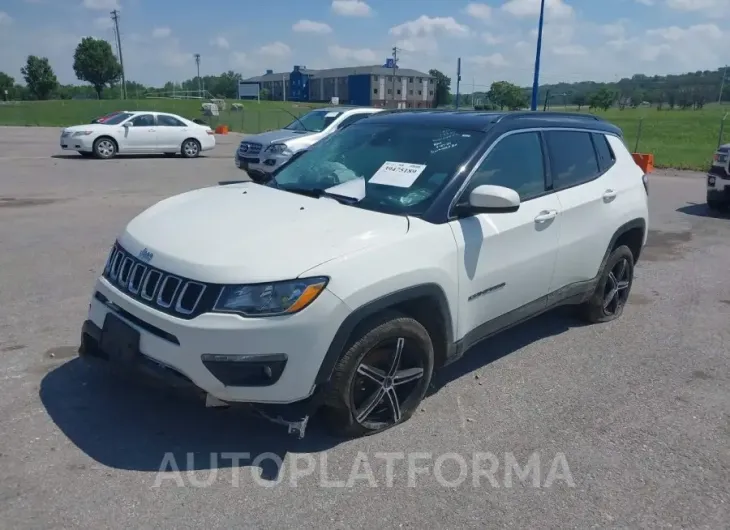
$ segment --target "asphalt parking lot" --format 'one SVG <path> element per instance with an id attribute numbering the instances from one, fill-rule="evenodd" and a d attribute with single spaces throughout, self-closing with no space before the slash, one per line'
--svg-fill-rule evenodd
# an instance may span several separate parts
<path id="1" fill-rule="evenodd" d="M 608 325 L 582 326 L 564 312 L 552 313 L 488 341 L 439 375 L 433 392 L 410 422 L 377 436 L 341 443 L 326 436 L 315 420 L 302 441 L 287 435 L 284 428 L 247 417 L 234 410 L 213 410 L 155 388 L 119 381 L 78 361 L 75 354 L 92 287 L 115 236 L 134 215 L 168 195 L 242 176 L 231 161 L 237 136 L 218 136 L 219 148 L 201 159 L 129 158 L 101 161 L 59 155 L 58 129 L 0 128 L 0 528 L 316 528 L 553 528 L 634 527 L 729 528 L 730 511 L 730 217 L 711 216 L 705 208 L 702 175 L 658 170 L 650 177 L 651 231 L 624 317 Z M 530 472 L 523 482 L 511 465 Z"/>

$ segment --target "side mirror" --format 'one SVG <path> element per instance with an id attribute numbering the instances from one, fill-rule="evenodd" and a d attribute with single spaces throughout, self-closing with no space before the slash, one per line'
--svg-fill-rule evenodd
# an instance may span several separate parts
<path id="1" fill-rule="evenodd" d="M 518 211 L 520 204 L 520 199 L 519 195 L 515 190 L 501 186 L 491 185 L 480 185 L 473 189 L 469 196 L 468 209 L 475 213 L 506 213 Z"/>
<path id="2" fill-rule="evenodd" d="M 121 125 L 125 128 L 127 128 L 131 127 L 131 122 L 125 122 Z"/>

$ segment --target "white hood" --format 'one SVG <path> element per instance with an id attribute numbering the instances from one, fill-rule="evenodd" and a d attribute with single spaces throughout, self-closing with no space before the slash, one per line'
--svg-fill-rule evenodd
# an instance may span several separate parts
<path id="1" fill-rule="evenodd" d="M 214 283 L 250 283 L 292 279 L 322 263 L 361 249 L 401 238 L 408 231 L 408 220 L 404 217 L 379 213 L 341 204 L 329 198 L 311 198 L 250 183 L 243 183 L 199 189 L 168 198 L 152 206 L 130 222 L 120 239 L 121 245 L 135 256 L 145 249 L 153 254 L 150 265 L 188 278 Z"/>

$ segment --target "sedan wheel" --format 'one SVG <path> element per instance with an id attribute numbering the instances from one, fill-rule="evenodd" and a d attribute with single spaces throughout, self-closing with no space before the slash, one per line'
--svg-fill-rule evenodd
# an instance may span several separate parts
<path id="1" fill-rule="evenodd" d="M 199 156 L 200 150 L 200 145 L 196 140 L 192 139 L 188 139 L 182 144 L 181 151 L 181 155 L 185 158 L 194 158 Z"/>
<path id="2" fill-rule="evenodd" d="M 115 156 L 116 152 L 116 145 L 111 139 L 107 138 L 100 138 L 95 141 L 94 146 L 94 153 L 97 158 L 105 159 L 109 159 Z"/>

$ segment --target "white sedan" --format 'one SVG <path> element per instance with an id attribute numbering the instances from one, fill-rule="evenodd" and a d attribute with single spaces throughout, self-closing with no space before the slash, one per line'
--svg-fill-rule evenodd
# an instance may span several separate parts
<path id="1" fill-rule="evenodd" d="M 79 125 L 66 128 L 61 132 L 60 145 L 62 149 L 78 151 L 82 156 L 93 156 L 104 159 L 112 158 L 118 154 L 134 154 L 161 153 L 172 155 L 179 153 L 186 158 L 195 158 L 203 151 L 212 150 L 216 144 L 214 131 L 206 125 L 201 125 L 174 114 L 144 111 L 138 112 L 122 111 L 101 123 Z"/>

